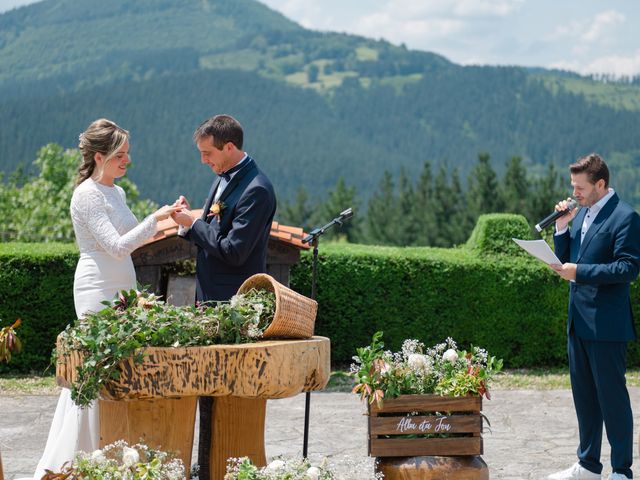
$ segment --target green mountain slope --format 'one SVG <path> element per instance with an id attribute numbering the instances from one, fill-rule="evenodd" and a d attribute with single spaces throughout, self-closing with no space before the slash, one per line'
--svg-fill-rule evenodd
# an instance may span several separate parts
<path id="1" fill-rule="evenodd" d="M 0 171 L 10 171 L 19 163 L 30 163 L 40 145 L 53 141 L 72 148 L 79 134 L 93 118 L 110 117 L 132 132 L 133 176 L 143 195 L 164 202 L 186 192 L 198 205 L 208 190 L 212 175 L 200 163 L 191 139 L 192 130 L 205 118 L 220 111 L 236 115 L 246 127 L 247 149 L 274 180 L 280 198 L 290 198 L 299 185 L 320 196 L 342 176 L 365 197 L 375 188 L 384 170 L 419 171 L 424 161 L 443 162 L 467 175 L 481 150 L 490 152 L 499 171 L 508 157 L 521 155 L 532 175 L 553 161 L 563 168 L 579 155 L 598 150 L 614 162 L 614 187 L 640 201 L 636 186 L 640 161 L 640 87 L 614 85 L 538 69 L 456 66 L 440 56 L 351 35 L 308 31 L 253 0 L 145 0 L 139 1 L 47 0 L 0 16 Z"/>

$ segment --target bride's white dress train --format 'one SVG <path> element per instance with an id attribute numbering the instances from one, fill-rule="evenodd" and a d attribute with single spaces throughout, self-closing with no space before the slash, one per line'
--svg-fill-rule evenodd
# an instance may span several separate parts
<path id="1" fill-rule="evenodd" d="M 76 314 L 79 319 L 88 312 L 103 309 L 102 301 L 112 299 L 119 290 L 135 288 L 136 284 L 135 270 L 130 254 L 156 232 L 157 224 L 154 216 L 147 217 L 140 224 L 127 206 L 124 192 L 120 186 L 105 186 L 88 178 L 75 189 L 71 202 L 71 216 L 80 253 L 74 279 L 74 299 Z M 65 462 L 71 461 L 77 451 L 90 452 L 99 448 L 99 413 L 97 403 L 81 410 L 71 399 L 69 389 L 63 389 L 59 398 L 44 452 L 33 478 L 40 479 L 46 470 L 59 471 Z"/>

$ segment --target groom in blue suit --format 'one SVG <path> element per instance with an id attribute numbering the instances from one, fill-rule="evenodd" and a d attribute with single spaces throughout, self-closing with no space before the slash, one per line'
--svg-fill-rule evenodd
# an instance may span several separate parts
<path id="1" fill-rule="evenodd" d="M 202 163 L 207 165 L 218 175 L 212 184 L 202 215 L 198 216 L 189 210 L 189 204 L 182 195 L 177 202 L 184 208 L 171 217 L 180 225 L 179 234 L 197 246 L 196 275 L 196 301 L 228 301 L 237 291 L 243 281 L 254 274 L 266 272 L 267 247 L 272 222 L 276 208 L 276 199 L 272 184 L 253 159 L 243 151 L 243 128 L 237 120 L 227 115 L 218 115 L 203 122 L 193 134 Z M 210 476 L 210 460 L 209 456 L 213 401 L 211 397 L 200 397 L 200 436 L 198 461 L 200 468 L 199 480 L 208 480 Z"/>
<path id="2" fill-rule="evenodd" d="M 568 352 L 572 390 L 578 420 L 579 432 L 578 462 L 568 469 L 549 476 L 552 480 L 579 479 L 600 479 L 603 466 L 600 460 L 603 427 L 604 423 L 611 450 L 612 480 L 629 479 L 633 477 L 631 469 L 633 450 L 633 418 L 625 379 L 627 342 L 636 339 L 630 296 L 630 283 L 637 278 L 640 268 L 640 216 L 609 187 L 609 173 L 607 165 L 599 155 L 592 154 L 580 159 L 570 166 L 573 196 L 582 208 L 573 210 L 557 220 L 554 238 L 556 254 L 563 264 L 550 266 L 563 278 L 569 281 Z M 569 200 L 558 203 L 555 210 L 564 211 Z"/>

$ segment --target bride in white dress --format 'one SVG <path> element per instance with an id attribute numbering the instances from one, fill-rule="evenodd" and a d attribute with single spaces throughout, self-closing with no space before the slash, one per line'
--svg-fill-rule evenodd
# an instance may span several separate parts
<path id="1" fill-rule="evenodd" d="M 74 279 L 74 299 L 76 314 L 79 319 L 88 312 L 103 309 L 102 301 L 112 299 L 119 290 L 135 288 L 136 282 L 135 271 L 130 254 L 156 232 L 158 221 L 167 218 L 180 207 L 164 206 L 139 223 L 126 204 L 125 194 L 122 188 L 114 184 L 114 179 L 124 176 L 129 162 L 129 133 L 109 120 L 99 119 L 94 122 L 79 137 L 79 147 L 83 157 L 79 170 L 77 186 L 73 194 L 70 207 L 74 230 L 80 253 Z M 99 448 L 99 416 L 97 403 L 82 410 L 70 399 L 70 389 L 63 389 L 55 412 L 44 453 L 36 469 L 34 479 L 40 479 L 46 470 L 59 471 L 65 462 L 72 460 L 77 451 L 90 452 Z"/>

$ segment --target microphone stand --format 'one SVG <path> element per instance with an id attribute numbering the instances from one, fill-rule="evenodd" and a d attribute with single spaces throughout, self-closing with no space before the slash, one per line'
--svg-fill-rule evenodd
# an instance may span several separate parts
<path id="1" fill-rule="evenodd" d="M 313 247 L 312 274 L 312 283 L 311 298 L 316 301 L 317 295 L 317 274 L 318 252 L 318 247 L 320 236 L 324 234 L 327 230 L 335 225 L 341 226 L 343 222 L 349 219 L 354 215 L 351 207 L 342 212 L 330 222 L 322 227 L 312 230 L 301 242 L 306 243 Z M 303 458 L 308 458 L 309 415 L 310 413 L 310 392 L 305 392 L 305 399 L 304 433 L 303 442 Z"/>

